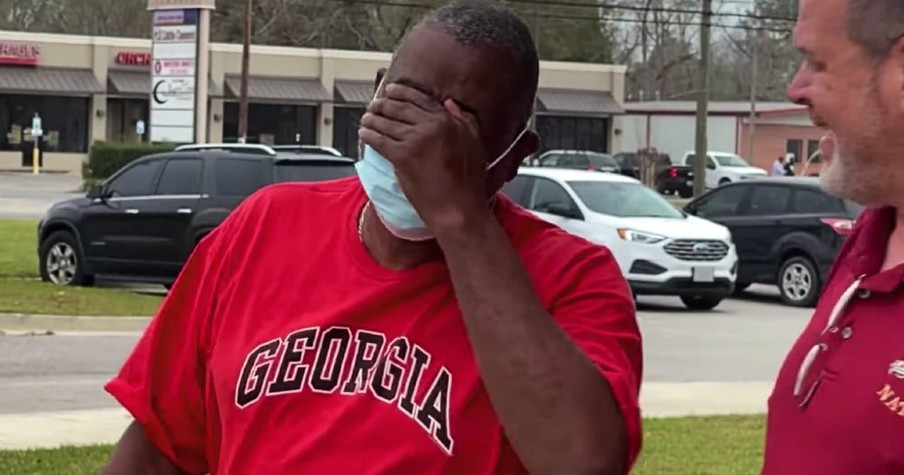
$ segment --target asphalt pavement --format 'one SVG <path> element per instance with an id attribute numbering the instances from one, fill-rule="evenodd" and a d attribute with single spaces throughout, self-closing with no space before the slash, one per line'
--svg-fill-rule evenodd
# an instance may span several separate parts
<path id="1" fill-rule="evenodd" d="M 729 382 L 754 382 L 765 388 L 773 380 L 786 352 L 808 319 L 811 311 L 781 306 L 768 290 L 760 289 L 748 298 L 727 300 L 712 312 L 687 312 L 675 298 L 641 298 L 638 315 L 644 338 L 645 358 L 644 383 Z M 137 332 L 129 333 L 25 334 L 13 333 L 0 337 L 0 413 L 19 413 L 111 408 L 117 405 L 102 389 L 103 384 L 115 373 L 139 337 Z"/>
<path id="2" fill-rule="evenodd" d="M 81 178 L 78 174 L 55 173 L 43 173 L 38 175 L 22 172 L 16 172 L 0 171 L 0 218 L 38 219 L 54 203 L 58 201 L 79 196 L 79 188 L 81 184 Z"/>

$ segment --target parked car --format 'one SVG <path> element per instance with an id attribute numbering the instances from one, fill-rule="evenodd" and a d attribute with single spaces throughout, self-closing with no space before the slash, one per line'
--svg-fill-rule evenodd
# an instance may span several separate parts
<path id="1" fill-rule="evenodd" d="M 684 209 L 687 213 L 723 224 L 731 230 L 740 260 L 736 289 L 741 292 L 753 283 L 777 285 L 783 301 L 790 306 L 812 307 L 817 301 L 831 266 L 841 246 L 850 232 L 861 210 L 860 205 L 831 196 L 822 191 L 816 177 L 774 177 L 769 179 L 751 180 L 730 184 L 710 191 L 687 204 Z"/>
<path id="2" fill-rule="evenodd" d="M 330 180 L 354 175 L 354 160 L 343 157 L 281 153 L 262 145 L 207 144 L 184 146 L 170 152 L 143 157 L 128 164 L 100 185 L 92 188 L 86 196 L 55 203 L 45 214 L 38 224 L 37 241 L 41 280 L 60 285 L 92 285 L 96 276 L 115 279 L 169 285 L 177 276 L 183 264 L 197 243 L 212 230 L 245 198 L 262 187 L 277 182 Z"/>
<path id="3" fill-rule="evenodd" d="M 304 154 L 321 155 L 330 155 L 340 157 L 344 156 L 335 147 L 315 145 L 290 144 L 288 145 L 273 145 L 269 147 L 278 152 L 291 152 Z"/>
<path id="4" fill-rule="evenodd" d="M 521 167 L 516 178 L 503 187 L 504 194 L 541 218 L 585 239 L 609 247 L 636 295 L 677 295 L 688 308 L 699 310 L 713 309 L 732 292 L 736 275 L 737 257 L 729 230 L 724 226 L 689 215 L 676 208 L 656 192 L 635 179 L 616 174 L 546 168 Z"/>
<path id="5" fill-rule="evenodd" d="M 693 171 L 691 167 L 673 164 L 668 154 L 660 153 L 655 160 L 655 182 L 653 187 L 661 193 L 669 195 L 676 194 L 683 198 L 690 198 L 693 194 Z M 621 174 L 641 180 L 642 169 L 640 160 L 635 152 L 623 152 L 614 155 L 613 158 L 618 165 Z"/>
<path id="6" fill-rule="evenodd" d="M 539 157 L 537 162 L 539 167 L 552 168 L 562 168 L 582 170 L 589 170 L 613 173 L 619 173 L 619 168 L 616 162 L 610 155 L 598 152 L 579 150 L 550 150 L 545 152 Z"/>
<path id="7" fill-rule="evenodd" d="M 752 166 L 739 156 L 733 153 L 715 152 L 709 151 L 706 160 L 706 173 L 705 180 L 706 188 L 711 189 L 728 183 L 737 182 L 743 180 L 763 177 L 768 176 L 767 170 Z M 693 167 L 693 163 L 696 155 L 693 151 L 686 152 L 680 163 L 686 166 Z"/>

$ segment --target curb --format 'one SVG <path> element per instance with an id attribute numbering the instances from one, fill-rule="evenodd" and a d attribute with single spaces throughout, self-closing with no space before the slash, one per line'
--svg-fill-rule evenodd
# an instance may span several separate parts
<path id="1" fill-rule="evenodd" d="M 98 316 L 67 316 L 20 314 L 0 314 L 0 329 L 21 332 L 143 332 L 152 317 L 120 317 Z"/>

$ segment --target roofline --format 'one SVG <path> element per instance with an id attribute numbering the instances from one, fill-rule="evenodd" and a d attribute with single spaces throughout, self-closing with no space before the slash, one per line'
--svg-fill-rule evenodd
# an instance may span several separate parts
<path id="1" fill-rule="evenodd" d="M 153 42 L 150 38 L 138 38 L 80 35 L 52 33 L 39 33 L 2 30 L 0 34 L 0 41 L 52 43 L 71 45 L 95 45 L 123 49 L 132 48 L 150 50 Z M 355 50 L 324 49 L 252 44 L 249 51 L 253 54 L 262 54 L 280 56 L 304 57 L 314 59 L 341 59 L 381 62 L 389 64 L 393 53 Z M 587 72 L 625 74 L 627 70 L 627 65 L 548 61 L 540 61 L 542 69 L 572 72 Z M 210 42 L 210 52 L 242 53 L 242 45 L 238 43 L 228 43 Z"/>

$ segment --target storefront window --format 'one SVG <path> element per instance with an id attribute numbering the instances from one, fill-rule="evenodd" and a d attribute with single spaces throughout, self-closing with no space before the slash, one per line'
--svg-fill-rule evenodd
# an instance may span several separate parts
<path id="1" fill-rule="evenodd" d="M 333 147 L 340 151 L 344 156 L 352 158 L 359 158 L 358 135 L 358 130 L 361 118 L 366 110 L 362 107 L 343 107 L 335 106 L 334 111 Z"/>
<path id="2" fill-rule="evenodd" d="M 86 153 L 88 143 L 89 109 L 90 100 L 88 98 L 5 94 L 0 94 L 0 129 L 3 133 L 0 137 L 0 150 L 11 151 L 18 151 L 26 147 L 31 148 L 32 139 L 30 134 L 26 134 L 26 129 L 30 129 L 34 115 L 38 113 L 42 120 L 43 135 L 42 140 L 42 149 L 47 152 Z"/>
<path id="3" fill-rule="evenodd" d="M 609 119 L 597 117 L 581 117 L 546 115 L 537 115 L 537 131 L 541 139 L 541 152 L 554 149 L 573 150 L 584 150 L 608 153 L 609 143 Z"/>
<path id="4" fill-rule="evenodd" d="M 149 128 L 149 101 L 145 99 L 128 99 L 112 98 L 107 100 L 107 140 L 113 142 L 135 142 L 146 139 Z M 137 127 L 139 121 L 144 121 L 144 133 L 139 138 Z"/>
<path id="5" fill-rule="evenodd" d="M 270 145 L 293 144 L 317 144 L 317 110 L 316 106 L 264 104 L 249 103 L 247 143 L 261 143 Z M 224 106 L 224 126 L 223 130 L 224 142 L 230 143 L 238 141 L 238 104 L 234 102 L 227 102 Z"/>

